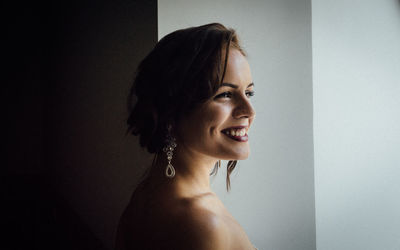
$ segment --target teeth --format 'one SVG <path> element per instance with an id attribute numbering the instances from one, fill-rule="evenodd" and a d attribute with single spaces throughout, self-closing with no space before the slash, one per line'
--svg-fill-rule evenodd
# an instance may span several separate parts
<path id="1" fill-rule="evenodd" d="M 231 129 L 230 131 L 226 131 L 224 132 L 228 135 L 235 136 L 242 136 L 246 135 L 246 128 L 242 128 L 244 129 Z"/>

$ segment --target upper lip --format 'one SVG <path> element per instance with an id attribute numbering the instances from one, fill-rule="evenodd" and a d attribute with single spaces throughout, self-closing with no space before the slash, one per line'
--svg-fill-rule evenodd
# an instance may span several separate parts
<path id="1" fill-rule="evenodd" d="M 223 129 L 222 131 L 233 129 L 241 129 L 245 128 L 248 129 L 248 125 L 241 125 L 239 126 L 235 126 Z"/>

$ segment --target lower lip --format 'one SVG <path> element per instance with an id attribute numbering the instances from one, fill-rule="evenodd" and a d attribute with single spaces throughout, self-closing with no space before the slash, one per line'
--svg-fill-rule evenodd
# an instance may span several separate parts
<path id="1" fill-rule="evenodd" d="M 229 135 L 224 133 L 224 135 L 225 135 L 231 139 L 241 142 L 247 142 L 248 140 L 248 136 L 247 134 L 243 136 L 233 136 L 229 134 Z"/>

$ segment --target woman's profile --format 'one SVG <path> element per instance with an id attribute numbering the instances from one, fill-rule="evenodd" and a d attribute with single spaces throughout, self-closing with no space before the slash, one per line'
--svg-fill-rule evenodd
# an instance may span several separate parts
<path id="1" fill-rule="evenodd" d="M 235 167 L 237 160 L 245 160 L 249 154 L 248 131 L 256 114 L 249 100 L 254 93 L 254 86 L 248 62 L 235 31 L 217 23 L 204 25 L 175 31 L 163 37 L 139 65 L 129 98 L 130 114 L 128 118 L 128 131 L 139 137 L 140 145 L 154 155 L 153 162 L 134 192 L 129 203 L 120 219 L 116 241 L 116 250 L 146 249 L 197 250 L 246 250 L 255 249 L 244 230 L 233 217 L 210 187 L 210 174 L 216 173 L 221 164 L 221 160 L 228 160 L 227 173 L 227 189 L 231 188 L 229 176 Z"/>

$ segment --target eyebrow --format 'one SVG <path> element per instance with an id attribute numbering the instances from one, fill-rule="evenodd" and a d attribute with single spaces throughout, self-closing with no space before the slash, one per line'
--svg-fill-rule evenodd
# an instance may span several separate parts
<path id="1" fill-rule="evenodd" d="M 223 83 L 217 88 L 220 88 L 224 86 L 227 86 L 235 89 L 239 88 L 237 87 L 239 86 L 231 83 Z M 249 84 L 246 88 L 248 88 L 255 85 L 254 84 L 253 82 Z"/>

